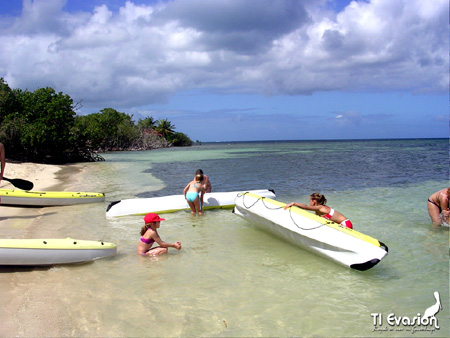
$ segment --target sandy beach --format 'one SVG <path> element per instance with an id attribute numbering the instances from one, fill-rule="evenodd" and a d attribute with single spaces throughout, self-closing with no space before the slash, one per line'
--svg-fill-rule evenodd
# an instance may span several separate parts
<path id="1" fill-rule="evenodd" d="M 7 267 L 2 267 L 0 271 L 0 292 L 1 296 L 0 319 L 1 324 L 0 331 L 0 337 L 25 336 L 58 336 L 60 326 L 56 322 L 49 326 L 42 316 L 59 317 L 49 312 L 60 312 L 57 301 L 53 299 L 48 299 L 48 303 L 44 303 L 31 309 L 27 307 L 34 296 L 33 287 L 33 281 L 36 276 L 32 269 Z M 33 226 L 41 217 L 53 212 L 51 208 L 28 208 L 0 206 L 0 238 L 21 238 L 66 237 L 58 232 L 58 228 L 52 227 L 45 229 Z M 66 190 L 67 183 L 76 177 L 66 174 L 81 171 L 82 166 L 74 165 L 61 166 L 30 163 L 7 163 L 5 169 L 5 176 L 9 178 L 19 178 L 29 180 L 34 183 L 34 191 Z M 1 181 L 0 189 L 15 189 L 8 181 Z M 31 273 L 21 273 L 27 270 Z"/>
<path id="2" fill-rule="evenodd" d="M 61 185 L 61 181 L 58 177 L 58 173 L 62 170 L 63 166 L 50 165 L 31 163 L 7 163 L 5 169 L 5 176 L 9 178 L 19 178 L 28 180 L 33 182 L 34 186 L 33 190 L 38 191 L 52 190 Z M 39 216 L 39 209 L 29 209 L 1 206 L 0 213 L 0 229 L 3 228 L 8 227 L 8 223 L 15 223 L 15 221 L 21 217 L 27 216 L 27 220 L 31 221 L 30 216 Z M 7 181 L 4 180 L 0 182 L 0 189 L 16 189 L 13 185 Z M 2 233 L 3 237 L 6 234 Z"/>

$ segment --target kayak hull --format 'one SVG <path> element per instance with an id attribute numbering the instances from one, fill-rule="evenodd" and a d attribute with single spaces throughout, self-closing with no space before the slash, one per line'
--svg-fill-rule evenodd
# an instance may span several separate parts
<path id="1" fill-rule="evenodd" d="M 116 255 L 117 251 L 117 247 L 112 243 L 97 241 L 76 240 L 76 239 L 67 238 L 65 239 L 0 239 L 0 265 L 38 266 L 43 266 L 61 264 L 82 263 Z"/>
<path id="2" fill-rule="evenodd" d="M 85 192 L 62 192 L 40 191 L 32 191 L 10 190 L 0 189 L 0 205 L 13 206 L 40 207 L 73 205 L 78 204 L 104 202 L 105 198 L 105 193 Z"/>
<path id="3" fill-rule="evenodd" d="M 284 210 L 286 204 L 253 194 L 241 194 L 236 197 L 236 205 L 233 211 L 237 215 L 264 230 L 295 245 L 350 268 L 362 271 L 368 270 L 377 264 L 387 255 L 388 249 L 386 245 L 371 237 L 342 226 L 311 213 L 296 207 Z"/>
<path id="4" fill-rule="evenodd" d="M 190 210 L 190 208 L 184 196 L 185 195 L 171 195 L 162 197 L 127 199 L 110 203 L 106 211 L 106 217 L 136 216 L 140 215 L 144 215 L 148 213 L 169 213 L 184 210 Z M 223 192 L 205 193 L 203 210 L 214 209 L 232 209 L 235 205 L 235 197 L 242 192 L 236 191 L 231 192 Z M 275 198 L 275 194 L 272 190 L 263 189 L 250 191 L 265 197 Z"/>

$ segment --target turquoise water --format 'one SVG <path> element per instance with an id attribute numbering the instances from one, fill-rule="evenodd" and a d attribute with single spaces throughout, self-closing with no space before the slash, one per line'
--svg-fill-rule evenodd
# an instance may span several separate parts
<path id="1" fill-rule="evenodd" d="M 385 322 L 389 314 L 413 318 L 435 303 L 433 292 L 439 292 L 443 309 L 436 315 L 440 328 L 432 333 L 428 331 L 416 332 L 413 336 L 449 336 L 449 228 L 431 228 L 425 202 L 430 194 L 449 185 L 449 140 L 383 140 L 378 141 L 263 142 L 206 144 L 194 147 L 165 149 L 143 152 L 121 152 L 105 154 L 106 162 L 85 164 L 86 171 L 81 180 L 64 190 L 90 190 L 106 192 L 107 202 L 98 204 L 49 209 L 34 225 L 42 232 L 46 224 L 54 224 L 48 233 L 87 239 L 101 239 L 116 243 L 119 249 L 116 257 L 78 266 L 64 266 L 33 272 L 36 278 L 29 282 L 37 292 L 31 299 L 37 303 L 47 296 L 57 300 L 62 310 L 52 312 L 53 317 L 66 316 L 71 322 L 60 321 L 60 335 L 85 336 L 174 336 L 236 337 L 259 336 L 310 336 L 333 337 L 376 336 L 412 336 L 408 325 L 390 326 Z M 162 196 L 180 193 L 199 167 L 210 177 L 214 191 L 226 191 L 270 188 L 275 190 L 278 200 L 285 202 L 297 201 L 307 203 L 310 192 L 319 191 L 327 195 L 328 203 L 351 219 L 356 230 L 380 240 L 389 247 L 389 255 L 374 268 L 365 272 L 353 271 L 279 240 L 251 225 L 228 210 L 210 210 L 202 217 L 192 217 L 188 211 L 166 214 L 160 230 L 161 237 L 168 242 L 181 241 L 183 249 L 158 258 L 145 258 L 135 255 L 142 217 L 104 218 L 108 202 L 127 198 Z M 383 315 L 383 325 L 374 325 L 373 313 Z"/>

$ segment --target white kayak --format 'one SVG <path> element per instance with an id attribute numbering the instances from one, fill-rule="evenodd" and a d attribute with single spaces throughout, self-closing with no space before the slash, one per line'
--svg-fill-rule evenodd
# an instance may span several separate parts
<path id="1" fill-rule="evenodd" d="M 0 189 L 0 205 L 17 206 L 39 207 L 56 206 L 61 206 L 78 204 L 102 202 L 105 200 L 105 193 L 87 192 L 76 192 L 54 191 L 26 191 L 20 190 Z"/>
<path id="2" fill-rule="evenodd" d="M 284 210 L 286 204 L 250 193 L 243 193 L 236 196 L 236 205 L 233 212 L 239 216 L 280 238 L 298 246 L 330 259 L 342 265 L 361 271 L 367 270 L 379 263 L 388 252 L 387 246 L 373 238 L 325 219 L 305 210 L 295 207 Z"/>
<path id="3" fill-rule="evenodd" d="M 0 239 L 0 265 L 11 265 L 42 266 L 60 264 L 80 263 L 116 255 L 117 249 L 116 244 L 99 241 L 94 241 L 80 240 L 69 238 L 63 239 Z"/>
<path id="4" fill-rule="evenodd" d="M 185 195 L 170 195 L 170 196 L 147 198 L 126 199 L 110 203 L 106 211 L 106 217 L 132 216 L 143 215 L 150 213 L 169 213 L 184 210 L 190 210 L 190 208 L 184 196 Z M 232 209 L 235 204 L 235 197 L 243 191 L 235 191 L 231 192 L 221 192 L 205 193 L 204 200 L 203 209 L 224 208 Z M 271 190 L 263 189 L 265 190 L 252 190 L 251 192 L 266 197 L 275 198 L 275 193 Z"/>

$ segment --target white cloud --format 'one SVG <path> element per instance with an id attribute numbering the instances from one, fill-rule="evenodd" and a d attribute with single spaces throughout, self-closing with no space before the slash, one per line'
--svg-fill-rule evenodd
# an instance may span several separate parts
<path id="1" fill-rule="evenodd" d="M 51 86 L 72 96 L 75 100 L 83 99 L 83 105 L 101 108 L 106 106 L 121 107 L 132 107 L 163 101 L 176 91 L 200 88 L 228 91 L 236 90 L 253 93 L 302 95 L 320 91 L 395 91 L 443 93 L 448 90 L 448 1 L 393 0 L 352 1 L 341 13 L 334 13 L 322 6 L 324 2 L 312 1 L 302 2 L 289 0 L 267 1 L 255 7 L 253 0 L 230 1 L 220 0 L 178 0 L 152 5 L 136 5 L 128 1 L 115 13 L 107 5 L 97 6 L 93 12 L 63 12 L 65 0 L 25 0 L 22 16 L 7 20 L 13 24 L 0 30 L 0 74 L 13 88 L 32 89 L 38 87 Z"/>
<path id="2" fill-rule="evenodd" d="M 359 125 L 363 119 L 363 118 L 359 112 L 344 112 L 340 113 L 336 113 L 335 119 L 334 119 L 336 124 L 341 127 L 350 125 L 351 126 Z"/>

